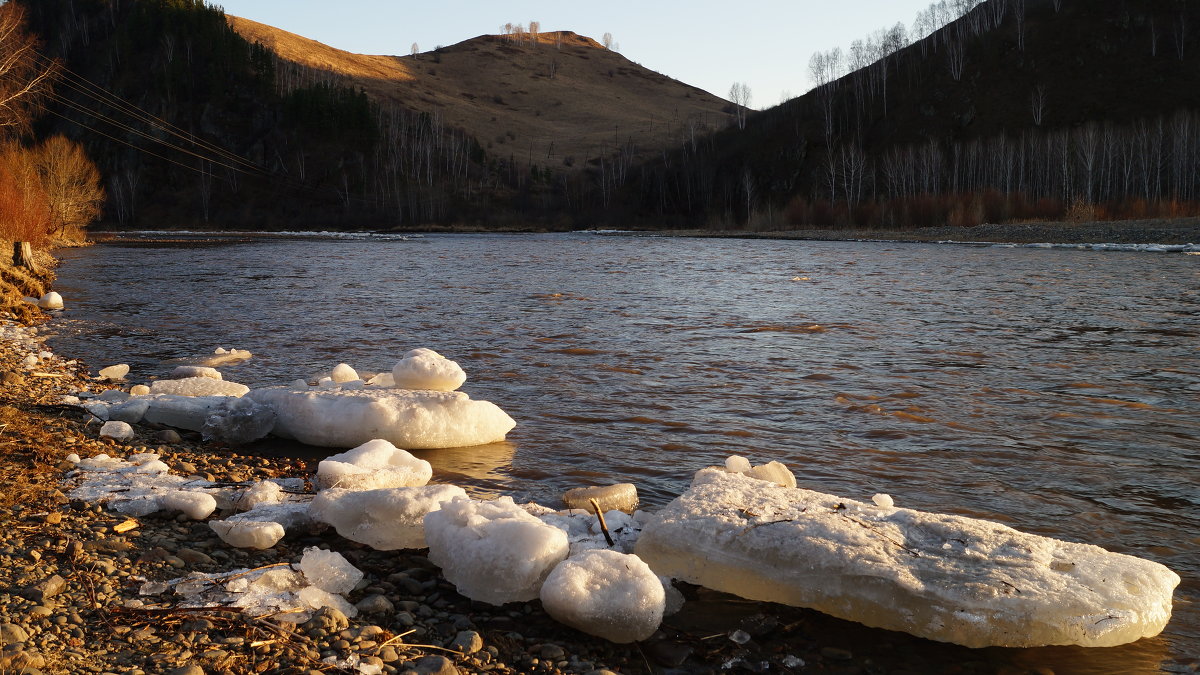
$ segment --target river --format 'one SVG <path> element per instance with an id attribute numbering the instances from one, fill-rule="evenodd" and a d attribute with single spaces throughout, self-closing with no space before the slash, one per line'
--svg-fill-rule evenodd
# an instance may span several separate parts
<path id="1" fill-rule="evenodd" d="M 498 404 L 519 423 L 506 442 L 474 449 L 422 452 L 440 480 L 463 483 L 476 493 L 502 492 L 554 506 L 564 488 L 633 481 L 651 508 L 682 492 L 696 470 L 733 454 L 789 465 L 802 486 L 859 500 L 884 491 L 900 506 L 987 518 L 1035 533 L 1086 542 L 1163 562 L 1182 575 L 1173 621 L 1162 636 L 1111 650 L 1026 650 L 1020 658 L 1064 672 L 1141 672 L 1200 657 L 1200 491 L 1200 257 L 1177 254 L 877 243 L 674 239 L 574 234 L 568 235 L 440 235 L 376 238 L 260 237 L 149 242 L 122 239 L 89 248 L 64 251 L 56 287 L 68 305 L 53 327 L 52 348 L 97 367 L 128 362 L 132 379 L 165 376 L 171 360 L 225 348 L 249 349 L 256 357 L 226 371 L 226 378 L 254 386 L 285 384 L 347 362 L 361 371 L 387 370 L 408 349 L 428 346 L 459 362 L 469 375 L 463 391 Z"/>

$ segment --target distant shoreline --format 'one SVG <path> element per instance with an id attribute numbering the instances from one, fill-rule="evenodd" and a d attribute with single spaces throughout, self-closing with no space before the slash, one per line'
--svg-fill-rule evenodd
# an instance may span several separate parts
<path id="1" fill-rule="evenodd" d="M 640 229 L 598 228 L 576 232 L 600 232 L 617 236 L 642 236 L 835 241 L 866 241 L 923 243 L 1072 244 L 1160 244 L 1169 245 L 1200 244 L 1200 217 L 1173 219 L 1151 219 L 1126 221 L 1009 223 L 959 227 L 944 226 L 912 229 L 847 229 L 797 228 L 777 230 Z M 102 242 L 111 237 L 121 237 L 124 244 L 136 241 L 131 235 L 138 234 L 145 243 L 162 242 L 164 237 L 183 237 L 186 244 L 189 237 L 227 237 L 235 239 L 251 239 L 257 236 L 294 236 L 304 238 L 325 235 L 330 237 L 372 235 L 402 238 L 406 236 L 430 234 L 543 234 L 550 231 L 536 228 L 526 230 L 509 228 L 495 229 L 472 227 L 428 227 L 422 228 L 354 231 L 324 230 L 281 230 L 254 232 L 192 229 L 176 230 L 100 230 L 94 233 L 94 241 Z"/>

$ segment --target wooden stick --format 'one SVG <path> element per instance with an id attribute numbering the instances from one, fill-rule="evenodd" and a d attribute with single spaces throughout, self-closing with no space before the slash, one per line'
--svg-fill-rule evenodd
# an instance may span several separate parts
<path id="1" fill-rule="evenodd" d="M 601 529 L 607 543 L 610 547 L 615 545 L 615 543 L 606 524 L 603 512 L 598 502 L 595 498 L 589 500 L 598 518 Z"/>

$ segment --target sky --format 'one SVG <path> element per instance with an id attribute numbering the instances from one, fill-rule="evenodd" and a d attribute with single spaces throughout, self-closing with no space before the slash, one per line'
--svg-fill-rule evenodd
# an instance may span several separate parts
<path id="1" fill-rule="evenodd" d="M 487 0 L 209 0 L 231 14 L 274 26 L 343 50 L 365 54 L 408 55 L 414 42 L 423 52 L 482 35 L 499 33 L 505 23 L 524 24 L 538 20 L 541 31 L 568 30 L 599 40 L 609 32 L 623 56 L 643 66 L 726 98 L 734 82 L 747 83 L 752 95 L 751 107 L 760 109 L 778 104 L 785 94 L 800 95 L 811 87 L 807 72 L 811 53 L 841 47 L 878 29 L 902 22 L 910 28 L 918 12 L 928 6 L 931 0 L 605 0 L 601 2 L 522 0 L 499 2 Z"/>

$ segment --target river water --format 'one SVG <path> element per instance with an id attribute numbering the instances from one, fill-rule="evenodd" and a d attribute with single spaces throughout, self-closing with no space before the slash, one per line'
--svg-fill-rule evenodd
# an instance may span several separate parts
<path id="1" fill-rule="evenodd" d="M 1183 576 L 1173 620 L 1164 635 L 1121 648 L 1026 650 L 1006 657 L 1063 672 L 1152 672 L 1200 657 L 1200 491 L 1200 259 L 1188 255 L 909 244 L 673 239 L 575 234 L 439 236 L 347 239 L 269 238 L 150 243 L 124 240 L 65 252 L 56 287 L 66 300 L 51 346 L 94 367 L 129 362 L 134 378 L 166 375 L 170 360 L 227 348 L 250 349 L 256 357 L 226 371 L 226 378 L 253 386 L 289 383 L 346 362 L 362 371 L 387 370 L 407 349 L 428 346 L 459 362 L 468 371 L 467 393 L 496 403 L 519 422 L 506 443 L 471 449 L 423 452 L 440 479 L 554 505 L 563 489 L 581 485 L 633 481 L 649 506 L 663 505 L 685 488 L 695 470 L 735 454 L 788 464 L 804 487 L 862 500 L 885 491 L 901 506 L 989 518 L 1027 531 L 1089 543 L 1163 562 Z M 324 451 L 292 447 L 282 451 L 323 455 Z"/>

